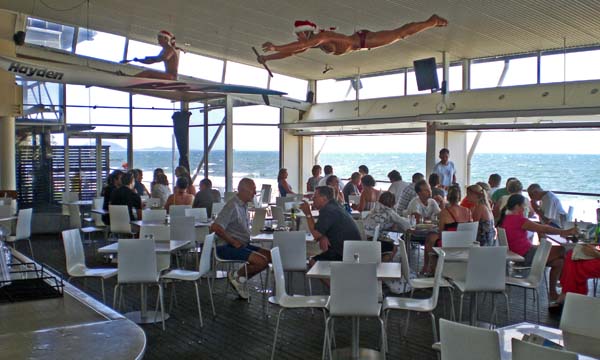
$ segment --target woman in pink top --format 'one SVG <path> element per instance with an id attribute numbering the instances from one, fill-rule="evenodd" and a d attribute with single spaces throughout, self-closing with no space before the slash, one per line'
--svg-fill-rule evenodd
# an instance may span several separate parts
<path id="1" fill-rule="evenodd" d="M 506 205 L 502 210 L 498 226 L 505 228 L 509 249 L 525 258 L 524 265 L 527 266 L 531 265 L 537 246 L 532 245 L 527 236 L 527 231 L 534 231 L 539 233 L 556 234 L 564 237 L 577 234 L 577 230 L 573 228 L 565 230 L 546 225 L 542 225 L 531 221 L 526 218 L 523 213 L 526 205 L 524 197 L 519 194 L 514 194 L 509 197 Z M 549 300 L 555 300 L 559 297 L 556 288 L 557 281 L 563 266 L 564 248 L 557 246 L 551 249 L 546 265 L 551 267 L 549 283 Z"/>

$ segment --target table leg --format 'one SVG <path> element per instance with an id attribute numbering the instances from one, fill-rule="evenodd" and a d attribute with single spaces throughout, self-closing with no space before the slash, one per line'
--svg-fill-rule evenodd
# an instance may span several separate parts
<path id="1" fill-rule="evenodd" d="M 357 317 L 352 317 L 352 358 L 354 359 L 358 359 L 359 357 L 359 318 Z"/>

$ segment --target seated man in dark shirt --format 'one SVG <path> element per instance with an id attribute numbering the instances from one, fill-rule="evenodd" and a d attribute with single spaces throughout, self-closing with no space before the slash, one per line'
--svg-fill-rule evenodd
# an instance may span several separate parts
<path id="1" fill-rule="evenodd" d="M 103 210 L 108 211 L 108 207 L 109 205 L 112 192 L 121 186 L 121 179 L 124 173 L 120 170 L 114 170 L 108 177 L 106 186 L 102 190 L 102 195 L 104 199 L 103 204 Z M 102 219 L 105 224 L 110 224 L 110 220 L 108 214 L 102 215 Z"/>
<path id="2" fill-rule="evenodd" d="M 110 205 L 127 205 L 128 207 L 130 220 L 135 220 L 133 209 L 134 207 L 136 210 L 137 220 L 142 218 L 142 204 L 141 199 L 139 195 L 133 191 L 135 183 L 135 181 L 133 172 L 128 172 L 121 177 L 122 186 L 111 192 Z"/>
<path id="3" fill-rule="evenodd" d="M 212 189 L 212 181 L 207 178 L 200 180 L 200 190 L 195 196 L 193 204 L 193 208 L 205 208 L 207 212 L 207 216 L 210 218 L 212 215 L 212 204 L 215 202 L 220 202 L 220 193 L 216 190 Z"/>
<path id="4" fill-rule="evenodd" d="M 312 258 L 310 262 L 311 267 L 317 260 L 341 261 L 343 256 L 343 248 L 345 240 L 361 240 L 361 236 L 355 222 L 350 215 L 334 198 L 334 194 L 332 188 L 327 186 L 320 186 L 315 189 L 313 197 L 313 207 L 319 210 L 319 215 L 318 222 L 315 223 L 311 213 L 310 205 L 305 202 L 299 206 L 306 216 L 309 229 L 311 233 L 323 251 L 322 253 Z"/>

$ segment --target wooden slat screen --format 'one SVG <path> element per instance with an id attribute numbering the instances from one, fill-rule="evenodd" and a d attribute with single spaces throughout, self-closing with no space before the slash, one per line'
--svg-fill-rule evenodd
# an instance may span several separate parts
<path id="1" fill-rule="evenodd" d="M 16 163 L 17 173 L 17 183 L 19 206 L 23 208 L 45 208 L 60 201 L 65 188 L 64 146 L 53 146 L 51 156 L 46 157 L 41 147 L 22 146 L 18 147 Z M 69 176 L 71 187 L 71 191 L 79 193 L 79 198 L 83 200 L 92 200 L 96 195 L 96 146 L 69 146 Z M 101 155 L 102 179 L 106 178 L 109 172 L 109 146 L 102 146 Z"/>

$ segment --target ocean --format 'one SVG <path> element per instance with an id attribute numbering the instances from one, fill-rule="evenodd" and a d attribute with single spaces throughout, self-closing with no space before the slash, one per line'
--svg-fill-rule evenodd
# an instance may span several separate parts
<path id="1" fill-rule="evenodd" d="M 554 154 L 482 154 L 475 154 L 472 160 L 471 182 L 486 181 L 491 173 L 500 173 L 503 184 L 508 177 L 518 177 L 526 188 L 531 183 L 538 183 L 545 189 L 555 191 L 583 192 L 600 194 L 600 155 Z M 347 178 L 362 164 L 367 165 L 372 175 L 378 180 L 387 180 L 386 174 L 394 168 L 401 173 L 405 181 L 409 181 L 414 172 L 425 173 L 425 153 L 321 153 L 319 160 L 320 165 L 331 164 L 334 168 L 334 173 L 343 178 Z M 265 181 L 256 180 L 260 189 L 260 183 L 276 184 L 278 169 L 278 151 L 234 151 L 234 178 L 249 177 Z M 145 171 L 144 182 L 152 181 L 152 170 L 157 167 L 161 167 L 169 174 L 173 170 L 171 151 L 135 151 L 134 156 L 135 167 Z M 559 195 L 565 209 L 569 206 L 575 206 L 574 217 L 587 221 L 595 221 L 596 198 L 579 196 Z M 212 150 L 209 158 L 210 176 L 219 188 L 225 175 L 224 150 Z M 122 163 L 126 161 L 126 153 L 122 151 L 111 151 L 111 168 L 120 168 Z M 190 162 L 192 167 L 197 166 L 202 157 L 202 151 L 191 151 Z M 379 187 L 386 189 L 388 185 L 380 182 Z"/>

